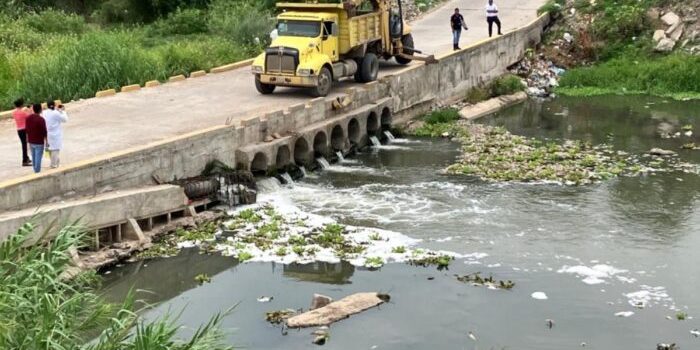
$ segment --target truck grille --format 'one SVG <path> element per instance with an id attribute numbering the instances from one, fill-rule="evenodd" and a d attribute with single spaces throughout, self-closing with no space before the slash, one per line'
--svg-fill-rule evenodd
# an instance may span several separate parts
<path id="1" fill-rule="evenodd" d="M 267 73 L 295 74 L 297 66 L 299 62 L 299 51 L 293 48 L 279 47 L 272 47 L 265 50 L 266 55 L 265 64 L 265 68 Z"/>

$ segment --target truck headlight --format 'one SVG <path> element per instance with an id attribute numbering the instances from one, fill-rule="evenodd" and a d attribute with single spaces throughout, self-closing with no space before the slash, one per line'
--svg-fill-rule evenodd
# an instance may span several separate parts
<path id="1" fill-rule="evenodd" d="M 264 73 L 264 70 L 262 66 L 254 66 L 256 65 L 252 66 L 252 72 L 255 73 Z"/>
<path id="2" fill-rule="evenodd" d="M 297 74 L 300 76 L 309 76 L 313 75 L 313 70 L 311 69 L 298 69 Z"/>

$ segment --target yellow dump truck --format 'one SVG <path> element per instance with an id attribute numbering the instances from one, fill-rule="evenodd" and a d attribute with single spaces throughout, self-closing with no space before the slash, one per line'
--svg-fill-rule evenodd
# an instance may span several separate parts
<path id="1" fill-rule="evenodd" d="M 282 11 L 277 17 L 276 36 L 269 47 L 253 61 L 252 68 L 256 88 L 262 94 L 271 94 L 277 86 L 307 87 L 313 96 L 326 96 L 331 90 L 334 81 L 347 77 L 352 77 L 359 82 L 369 82 L 377 79 L 380 58 L 387 59 L 394 57 L 399 64 L 409 64 L 413 59 L 432 60 L 432 56 L 427 58 L 416 56 L 410 29 L 403 21 L 400 0 L 345 0 L 338 3 L 313 3 L 309 2 L 293 3 L 278 3 L 277 7 Z"/>

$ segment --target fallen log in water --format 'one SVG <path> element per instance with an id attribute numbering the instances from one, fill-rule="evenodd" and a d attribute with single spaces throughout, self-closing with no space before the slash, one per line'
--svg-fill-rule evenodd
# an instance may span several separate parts
<path id="1" fill-rule="evenodd" d="M 340 320 L 347 318 L 352 315 L 363 311 L 389 301 L 389 295 L 377 293 L 357 293 L 331 303 L 323 307 L 300 314 L 287 319 L 287 326 L 290 328 L 300 328 L 329 325 Z"/>

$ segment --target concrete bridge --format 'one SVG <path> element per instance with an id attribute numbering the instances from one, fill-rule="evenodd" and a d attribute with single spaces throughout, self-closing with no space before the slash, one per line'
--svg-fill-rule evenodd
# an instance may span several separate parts
<path id="1" fill-rule="evenodd" d="M 95 230 L 97 247 L 127 239 L 141 241 L 148 240 L 144 233 L 160 223 L 166 223 L 175 218 L 194 214 L 197 203 L 190 203 L 180 187 L 158 184 L 199 175 L 209 161 L 216 159 L 230 165 L 256 172 L 270 172 L 291 164 L 308 165 L 317 157 L 366 145 L 370 136 L 378 135 L 394 123 L 405 121 L 426 111 L 433 105 L 460 99 L 466 91 L 504 73 L 507 67 L 521 59 L 526 49 L 539 42 L 544 28 L 549 22 L 548 16 L 535 17 L 536 2 L 512 21 L 523 25 L 498 37 L 478 41 L 460 51 L 438 55 L 439 63 L 430 65 L 416 64 L 404 68 L 386 67 L 380 80 L 364 85 L 345 83 L 330 97 L 309 100 L 293 90 L 270 96 L 255 96 L 258 101 L 251 110 L 244 94 L 240 99 L 233 88 L 212 89 L 207 83 L 219 88 L 224 82 L 228 86 L 245 76 L 245 91 L 253 91 L 247 69 L 178 82 L 133 93 L 121 93 L 114 97 L 85 100 L 68 107 L 74 119 L 91 118 L 91 123 L 66 132 L 70 140 L 72 130 L 85 129 L 86 139 L 75 148 L 89 151 L 89 157 L 78 158 L 62 168 L 35 175 L 16 177 L 3 155 L 0 189 L 0 241 L 39 211 L 44 215 L 34 219 L 42 227 L 81 217 L 86 225 Z M 452 1 L 414 26 L 418 43 L 422 35 L 429 39 L 438 25 L 443 30 L 456 1 Z M 215 114 L 209 94 L 215 99 L 229 99 L 224 106 L 239 105 L 246 111 L 229 114 Z M 138 143 L 138 135 L 154 131 L 176 132 L 175 136 Z M 115 121 L 106 110 L 111 107 L 123 112 L 124 120 Z M 10 138 L 3 135 L 0 150 L 8 156 L 14 148 L 6 145 Z M 474 22 L 484 16 L 479 5 L 473 16 Z M 91 130 L 92 125 L 104 123 L 99 131 Z M 109 149 L 96 138 L 108 139 Z M 201 106 L 215 118 L 203 116 Z M 156 101 L 158 105 L 148 107 L 148 101 Z M 508 11 L 501 3 L 501 11 Z"/>

